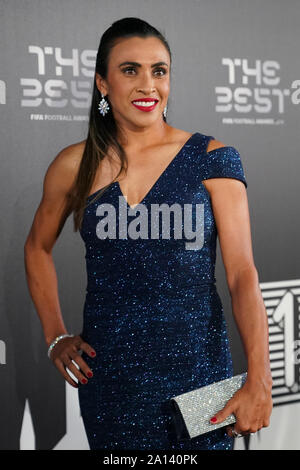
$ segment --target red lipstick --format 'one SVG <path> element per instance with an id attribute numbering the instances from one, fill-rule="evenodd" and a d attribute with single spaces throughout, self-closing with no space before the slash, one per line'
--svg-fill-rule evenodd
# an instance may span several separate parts
<path id="1" fill-rule="evenodd" d="M 159 101 L 155 98 L 143 98 L 139 99 L 132 101 L 132 104 L 138 109 L 145 112 L 149 112 L 153 110 L 156 106 L 158 102 Z M 154 102 L 153 105 L 142 105 L 142 103 L 148 103 L 150 102 Z M 136 104 L 136 103 L 140 103 L 141 104 Z"/>

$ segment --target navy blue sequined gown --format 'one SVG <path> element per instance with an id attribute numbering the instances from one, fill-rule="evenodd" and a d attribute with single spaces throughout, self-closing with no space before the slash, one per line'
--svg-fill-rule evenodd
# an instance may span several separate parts
<path id="1" fill-rule="evenodd" d="M 91 449 L 160 449 L 229 450 L 233 449 L 233 438 L 227 436 L 224 427 L 187 441 L 177 441 L 168 404 L 171 397 L 232 376 L 233 368 L 222 304 L 215 285 L 216 227 L 209 193 L 201 180 L 222 177 L 239 179 L 247 186 L 239 153 L 234 147 L 224 147 L 207 152 L 208 141 L 215 138 L 196 132 L 186 142 L 141 202 L 144 220 L 148 220 L 148 231 L 136 222 L 141 211 L 131 211 L 117 181 L 97 201 L 90 203 L 100 190 L 88 197 L 80 233 L 86 246 L 86 262 L 88 282 L 84 308 L 82 338 L 96 350 L 96 359 L 83 352 L 82 356 L 94 373 L 85 386 L 80 383 L 78 391 L 81 413 Z M 187 235 L 182 215 L 181 238 L 175 230 L 175 216 L 169 220 L 170 235 L 159 228 L 159 236 L 151 238 L 151 215 L 154 204 L 164 204 L 171 210 L 174 203 L 183 215 L 184 203 L 192 206 L 192 231 L 202 225 L 204 237 L 198 244 Z M 107 206 L 115 210 L 116 233 L 112 230 L 106 239 L 101 235 L 101 220 L 108 217 Z M 140 238 L 134 238 L 128 228 L 135 223 L 135 231 L 142 231 Z M 127 223 L 118 219 L 127 212 Z M 196 212 L 196 204 L 204 211 Z"/>

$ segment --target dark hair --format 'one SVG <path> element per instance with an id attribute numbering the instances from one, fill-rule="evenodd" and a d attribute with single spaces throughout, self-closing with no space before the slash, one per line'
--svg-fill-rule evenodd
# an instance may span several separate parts
<path id="1" fill-rule="evenodd" d="M 111 50 L 120 38 L 128 38 L 137 36 L 143 38 L 152 37 L 156 37 L 162 41 L 168 52 L 170 57 L 170 64 L 172 59 L 169 45 L 163 35 L 155 28 L 145 21 L 141 19 L 133 17 L 127 17 L 114 22 L 104 33 L 101 38 L 97 54 L 93 90 L 89 117 L 88 132 L 85 146 L 77 176 L 70 199 L 70 212 L 73 212 L 74 232 L 81 228 L 82 220 L 86 204 L 86 200 L 90 191 L 100 162 L 106 155 L 109 148 L 114 149 L 119 157 L 121 162 L 121 167 L 116 179 L 127 165 L 127 159 L 125 151 L 117 139 L 117 125 L 112 113 L 108 95 L 104 96 L 110 106 L 108 113 L 103 117 L 99 111 L 98 106 L 101 96 L 96 84 L 96 71 L 102 78 L 106 79 L 108 70 L 108 63 Z M 92 200 L 98 199 L 103 193 L 114 181 L 113 181 L 98 191 Z M 166 122 L 164 114 L 162 119 Z"/>

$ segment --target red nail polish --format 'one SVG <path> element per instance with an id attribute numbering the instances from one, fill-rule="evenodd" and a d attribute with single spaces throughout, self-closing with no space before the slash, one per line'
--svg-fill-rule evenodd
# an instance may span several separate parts
<path id="1" fill-rule="evenodd" d="M 213 418 L 212 417 L 210 421 L 214 423 L 218 420 L 216 419 L 218 418 L 214 417 Z"/>
<path id="2" fill-rule="evenodd" d="M 85 384 L 87 383 L 87 379 L 83 378 L 85 379 L 82 379 L 82 383 Z"/>
<path id="3" fill-rule="evenodd" d="M 91 372 L 87 372 L 87 376 L 90 377 L 94 376 L 93 375 Z"/>
<path id="4" fill-rule="evenodd" d="M 91 353 L 91 357 L 92 355 L 94 357 L 96 354 L 93 350 Z"/>

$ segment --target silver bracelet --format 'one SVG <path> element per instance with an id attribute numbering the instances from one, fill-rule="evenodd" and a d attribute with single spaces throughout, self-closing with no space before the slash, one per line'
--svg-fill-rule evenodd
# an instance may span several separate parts
<path id="1" fill-rule="evenodd" d="M 53 340 L 48 349 L 48 358 L 50 359 L 51 352 L 55 345 L 62 339 L 66 337 L 74 337 L 74 335 L 72 334 L 64 334 L 59 336 L 58 336 Z"/>

